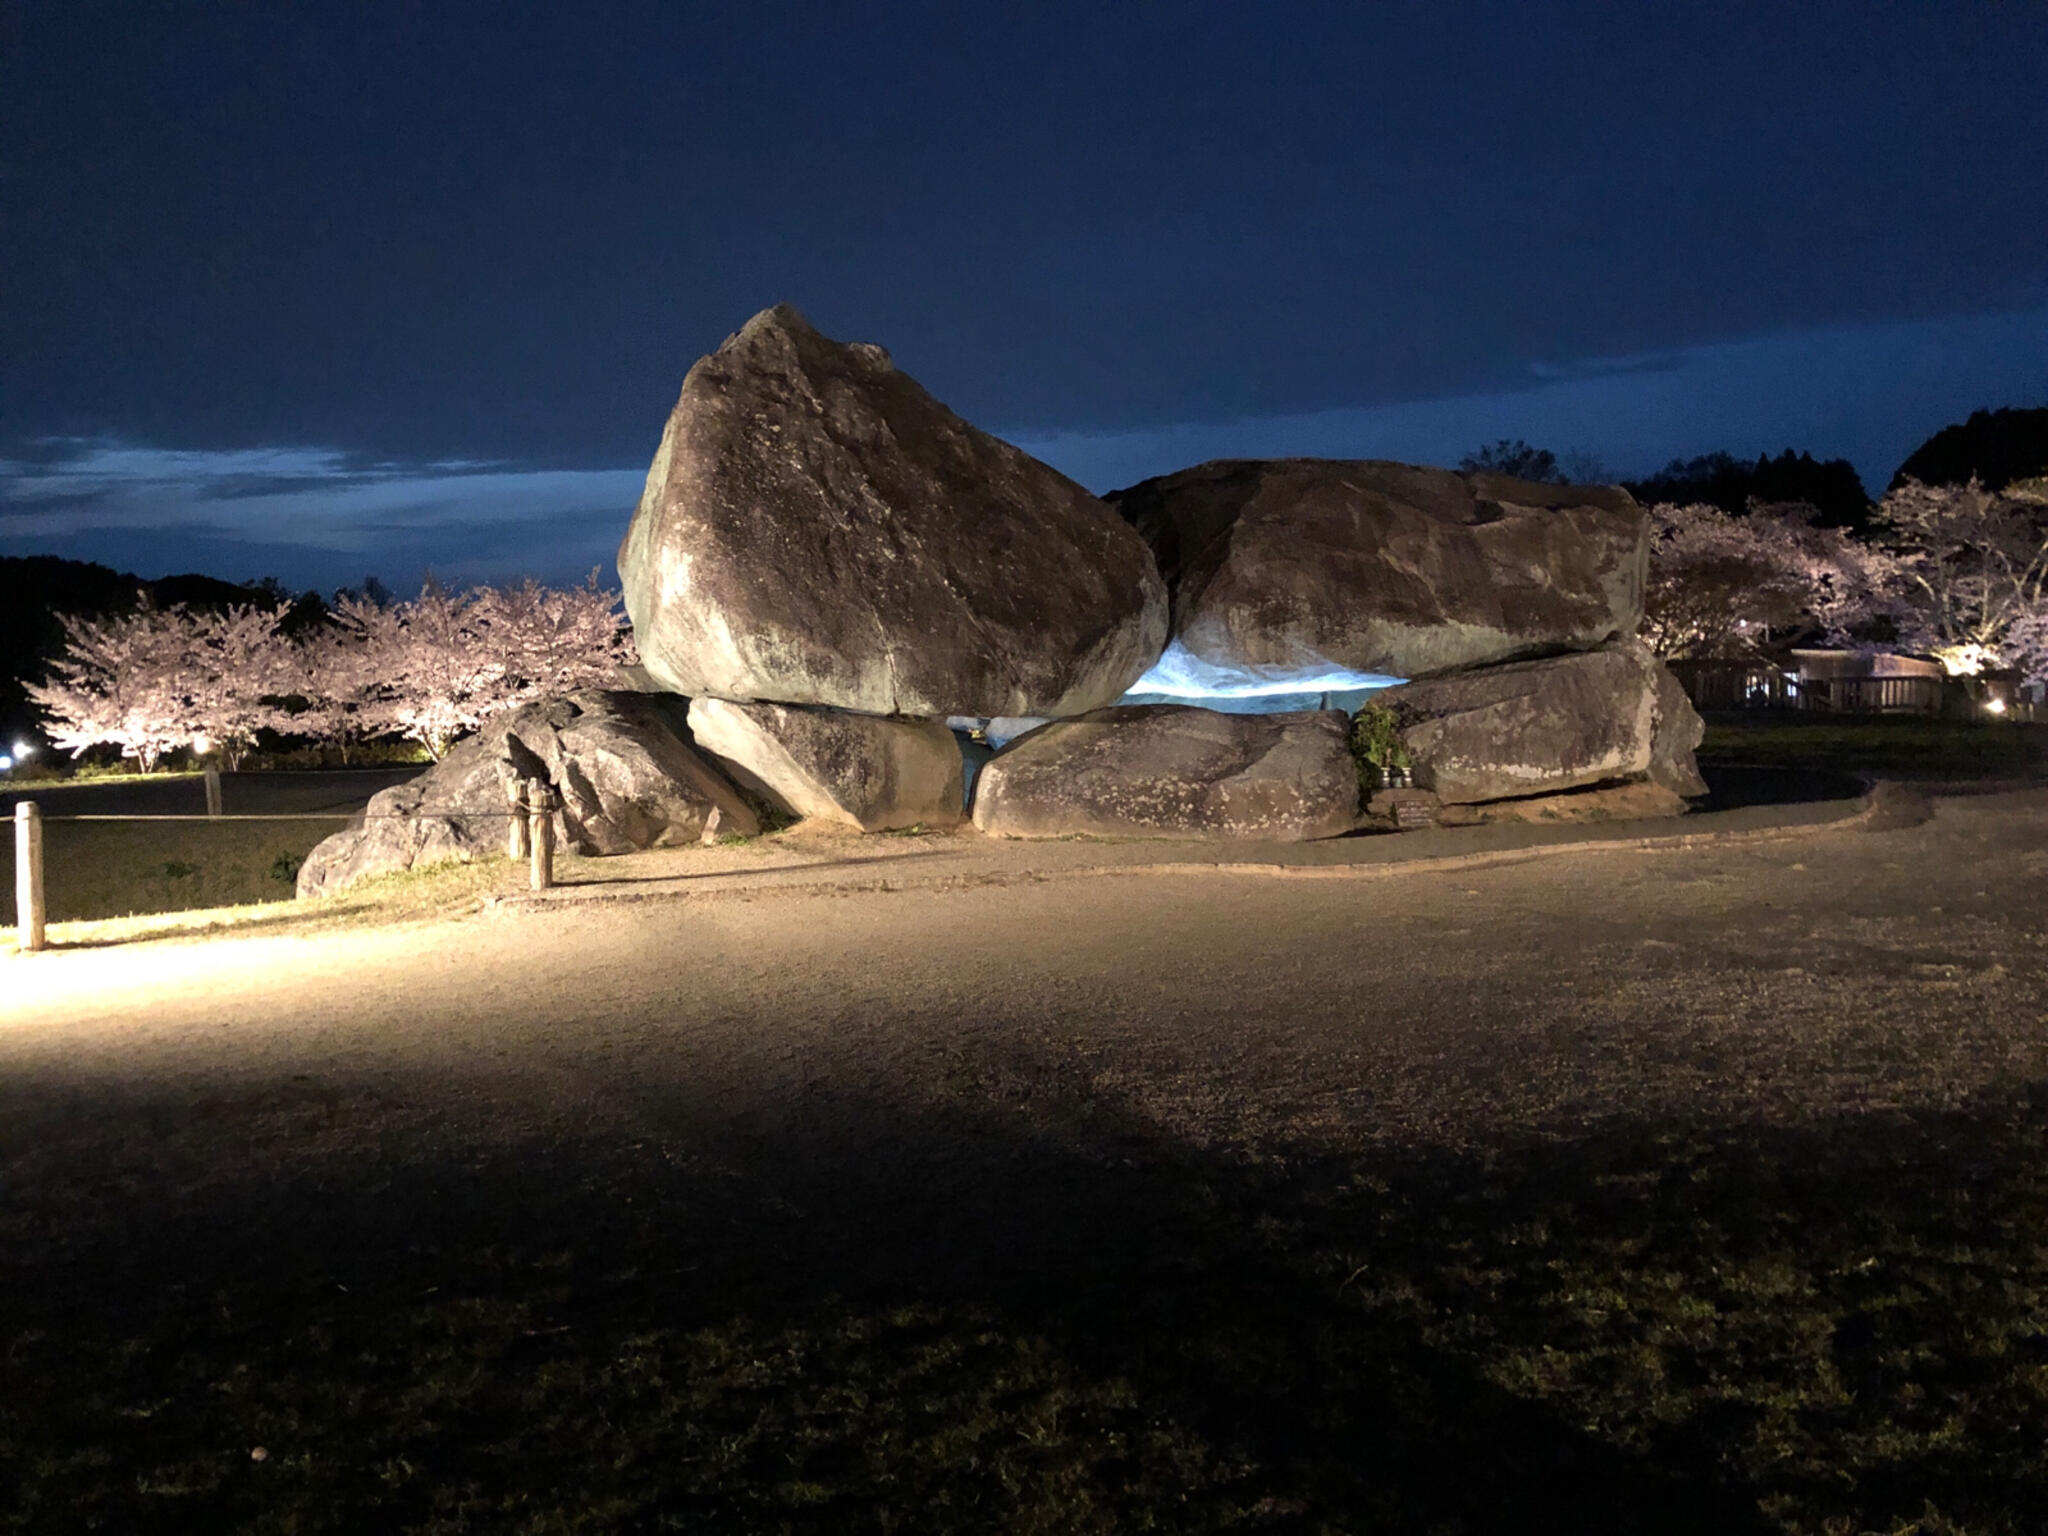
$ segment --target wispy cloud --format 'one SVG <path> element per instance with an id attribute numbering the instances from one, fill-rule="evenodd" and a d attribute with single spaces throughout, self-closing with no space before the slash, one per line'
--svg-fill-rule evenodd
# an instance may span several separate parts
<path id="1" fill-rule="evenodd" d="M 312 446 L 222 451 L 167 450 L 110 442 L 81 443 L 71 455 L 37 463 L 0 460 L 0 538 L 76 534 L 109 529 L 175 529 L 339 552 L 375 551 L 407 533 L 471 524 L 548 523 L 566 516 L 606 512 L 618 518 L 621 533 L 642 485 L 642 471 L 527 470 L 473 463 L 442 463 L 414 466 L 356 463 L 337 451 Z"/>
<path id="2" fill-rule="evenodd" d="M 529 571 L 552 576 L 606 562 L 625 528 L 645 478 L 643 470 L 551 470 L 462 460 L 410 465 L 365 461 L 326 447 L 296 445 L 219 451 L 156 448 L 113 440 L 44 440 L 0 463 L 0 550 L 87 553 L 139 566 L 168 567 L 196 564 L 201 553 L 235 575 L 251 560 L 265 571 L 296 570 L 300 581 L 358 578 L 363 566 L 407 575 L 429 565 L 451 576 L 497 577 Z"/>

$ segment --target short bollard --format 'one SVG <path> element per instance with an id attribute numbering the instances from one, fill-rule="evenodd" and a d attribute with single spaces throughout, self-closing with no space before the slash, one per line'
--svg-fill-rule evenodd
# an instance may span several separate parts
<path id="1" fill-rule="evenodd" d="M 541 891 L 551 888 L 553 880 L 554 829 L 552 814 L 555 808 L 555 795 L 547 785 L 536 780 L 529 785 L 528 800 L 531 841 L 530 885 L 532 890 Z"/>
<path id="2" fill-rule="evenodd" d="M 208 765 L 204 770 L 204 786 L 207 816 L 211 819 L 219 819 L 222 814 L 222 791 L 220 770 L 216 766 Z"/>
<path id="3" fill-rule="evenodd" d="M 507 855 L 514 860 L 529 858 L 530 846 L 528 815 L 525 803 L 526 783 L 513 778 L 506 786 L 511 811 Z"/>
<path id="4" fill-rule="evenodd" d="M 45 913 L 43 879 L 43 828 L 38 806 L 33 802 L 23 801 L 15 806 L 15 840 L 17 948 L 23 952 L 41 951 L 45 946 Z"/>

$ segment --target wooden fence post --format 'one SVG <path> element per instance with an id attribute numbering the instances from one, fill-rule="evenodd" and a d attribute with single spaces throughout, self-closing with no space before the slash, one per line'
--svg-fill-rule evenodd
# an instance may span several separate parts
<path id="1" fill-rule="evenodd" d="M 529 858 L 530 849 L 529 823 L 525 798 L 527 786 L 524 781 L 514 778 L 507 783 L 507 794 L 511 809 L 507 851 L 509 857 L 516 860 Z"/>
<path id="2" fill-rule="evenodd" d="M 222 816 L 221 779 L 219 767 L 210 764 L 204 768 L 204 782 L 207 816 L 211 819 L 218 819 Z"/>
<path id="3" fill-rule="evenodd" d="M 15 844 L 17 944 L 21 952 L 39 951 L 45 947 L 45 911 L 43 873 L 43 830 L 38 805 L 24 800 L 15 806 L 16 839 Z"/>
<path id="4" fill-rule="evenodd" d="M 530 888 L 535 891 L 548 890 L 553 884 L 554 829 L 552 815 L 555 805 L 555 797 L 550 787 L 540 780 L 530 782 L 528 799 L 531 841 Z"/>

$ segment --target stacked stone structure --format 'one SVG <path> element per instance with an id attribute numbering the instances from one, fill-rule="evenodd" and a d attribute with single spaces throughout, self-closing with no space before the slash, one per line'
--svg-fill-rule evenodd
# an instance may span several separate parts
<path id="1" fill-rule="evenodd" d="M 642 657 L 634 693 L 584 695 L 508 715 L 412 785 L 381 795 L 367 820 L 318 848 L 301 876 L 302 895 L 338 889 L 367 874 L 492 848 L 507 775 L 532 772 L 558 790 L 565 845 L 596 854 L 696 839 L 708 822 L 744 835 L 768 816 L 830 822 L 864 832 L 971 824 L 989 835 L 1318 838 L 1354 830 L 1362 810 L 1346 715 L 1330 710 L 1261 715 L 1176 705 L 1117 706 L 1170 642 L 1206 667 L 1274 677 L 1377 673 L 1409 680 L 1374 699 L 1392 713 L 1420 795 L 1446 814 L 1506 803 L 1649 805 L 1675 809 L 1703 790 L 1692 760 L 1700 725 L 1669 673 L 1635 641 L 1646 577 L 1648 520 L 1620 487 L 1563 487 L 1372 460 L 1214 461 L 1101 498 L 955 415 L 870 344 L 833 342 L 781 305 L 760 314 L 687 373 L 618 556 L 626 604 Z M 968 731 L 979 765 L 969 810 L 958 734 Z"/>

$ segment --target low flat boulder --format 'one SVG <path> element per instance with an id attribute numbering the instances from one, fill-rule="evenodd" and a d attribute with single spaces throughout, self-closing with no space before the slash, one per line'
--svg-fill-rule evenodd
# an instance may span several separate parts
<path id="1" fill-rule="evenodd" d="M 1219 460 L 1135 485 L 1106 497 L 1145 538 L 1171 590 L 1172 638 L 1200 663 L 1253 675 L 1355 673 L 1414 679 L 1509 660 L 1591 649 L 1634 633 L 1642 614 L 1648 555 L 1648 519 L 1625 490 L 1615 486 L 1559 486 L 1375 460 Z"/>
<path id="2" fill-rule="evenodd" d="M 689 696 L 827 706 L 871 714 L 929 717 L 1075 714 L 1116 700 L 1159 654 L 1166 639 L 1165 590 L 1143 540 L 1104 503 L 1045 464 L 967 423 L 895 367 L 881 347 L 828 340 L 786 305 L 759 314 L 686 376 L 617 560 L 643 668 L 661 686 Z"/>
<path id="3" fill-rule="evenodd" d="M 1357 825 L 1358 778 L 1348 745 L 1348 719 L 1336 710 L 1240 716 L 1180 705 L 1111 707 L 1042 726 L 995 755 L 976 776 L 974 826 L 991 835 L 1026 838 L 1084 835 L 1299 841 L 1342 834 Z"/>
<path id="4" fill-rule="evenodd" d="M 921 825 L 934 828 L 956 825 L 964 819 L 963 757 L 955 736 L 942 721 L 877 717 L 827 709 L 698 698 L 689 704 L 688 723 L 695 744 L 736 782 L 788 816 L 840 823 L 869 833 Z"/>
<path id="5" fill-rule="evenodd" d="M 1417 786 L 1434 792 L 1445 805 L 1473 804 L 1632 781 L 1654 782 L 1681 796 L 1705 792 L 1692 756 L 1703 730 L 1698 716 L 1666 668 L 1643 645 L 1630 641 L 1585 653 L 1476 669 L 1383 690 L 1374 703 L 1393 711 Z"/>
<path id="6" fill-rule="evenodd" d="M 356 824 L 316 845 L 299 870 L 299 897 L 336 893 L 364 878 L 451 860 L 464 862 L 506 850 L 510 785 L 516 780 L 545 779 L 563 802 L 555 820 L 559 845 L 584 855 L 606 855 L 696 842 L 714 808 L 722 830 L 750 834 L 758 830 L 758 817 L 740 793 L 683 741 L 680 700 L 639 693 L 588 691 L 519 708 L 496 718 L 421 776 L 375 795 Z"/>

